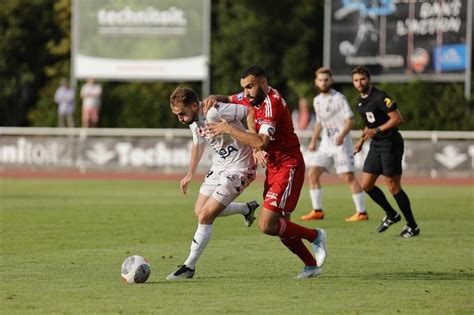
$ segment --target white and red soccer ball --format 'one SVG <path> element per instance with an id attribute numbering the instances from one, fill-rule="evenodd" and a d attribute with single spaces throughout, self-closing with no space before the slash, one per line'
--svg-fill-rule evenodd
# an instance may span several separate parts
<path id="1" fill-rule="evenodd" d="M 142 283 L 146 282 L 150 275 L 151 270 L 149 262 L 146 258 L 138 255 L 132 255 L 125 259 L 122 265 L 121 270 L 121 275 L 123 279 L 126 283 Z"/>

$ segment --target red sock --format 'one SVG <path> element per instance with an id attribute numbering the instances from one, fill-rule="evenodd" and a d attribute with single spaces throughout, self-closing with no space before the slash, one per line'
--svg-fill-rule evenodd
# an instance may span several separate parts
<path id="1" fill-rule="evenodd" d="M 312 242 L 317 238 L 317 234 L 316 230 L 305 227 L 294 223 L 286 219 L 280 218 L 280 225 L 279 229 L 278 236 L 282 237 L 287 238 L 295 237 L 304 239 L 310 241 L 308 242 Z"/>
<path id="2" fill-rule="evenodd" d="M 316 266 L 316 260 L 307 248 L 303 243 L 301 238 L 294 237 L 292 238 L 280 238 L 281 242 L 292 252 L 296 255 L 304 262 L 305 266 Z"/>

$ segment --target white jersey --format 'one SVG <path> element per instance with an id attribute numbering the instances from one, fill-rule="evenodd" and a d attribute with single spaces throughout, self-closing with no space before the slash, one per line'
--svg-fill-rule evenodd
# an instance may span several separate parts
<path id="1" fill-rule="evenodd" d="M 322 128 L 321 133 L 321 140 L 320 147 L 328 147 L 335 146 L 335 139 L 337 135 L 339 135 L 344 128 L 346 119 L 351 119 L 354 115 L 344 95 L 336 90 L 331 89 L 328 94 L 319 94 L 314 98 L 313 103 L 316 115 L 316 122 L 320 123 Z M 350 137 L 348 133 L 346 136 L 345 142 Z"/>
<path id="2" fill-rule="evenodd" d="M 246 131 L 241 121 L 247 114 L 247 106 L 239 105 L 228 103 L 218 103 L 209 110 L 206 116 L 201 112 L 199 113 L 198 120 L 194 122 L 189 126 L 193 133 L 193 142 L 198 145 L 206 141 L 210 144 L 215 153 L 213 161 L 215 165 L 223 167 L 226 169 L 236 169 L 245 170 L 255 168 L 255 163 L 251 147 L 243 144 L 229 135 L 219 135 L 212 137 L 204 132 L 207 123 L 219 122 L 221 118 L 225 119 L 230 125 L 240 130 Z"/>

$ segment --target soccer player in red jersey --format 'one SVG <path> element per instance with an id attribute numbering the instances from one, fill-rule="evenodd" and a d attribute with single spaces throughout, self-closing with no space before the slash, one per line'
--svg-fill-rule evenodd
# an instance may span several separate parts
<path id="1" fill-rule="evenodd" d="M 208 132 L 214 135 L 221 134 L 229 134 L 237 140 L 254 148 L 256 152 L 255 156 L 260 165 L 266 168 L 266 176 L 263 195 L 264 200 L 258 223 L 261 231 L 266 234 L 280 237 L 281 242 L 304 262 L 305 266 L 296 278 L 306 278 L 318 276 L 322 271 L 321 267 L 326 257 L 326 232 L 321 229 L 310 229 L 291 221 L 290 216 L 297 204 L 305 176 L 305 164 L 300 148 L 300 142 L 294 131 L 290 112 L 285 101 L 277 90 L 269 86 L 265 71 L 259 66 L 255 65 L 249 67 L 243 71 L 240 83 L 244 92 L 230 96 L 218 95 L 211 95 L 203 102 L 207 108 L 219 101 L 239 104 L 248 106 L 254 110 L 249 110 L 249 129 L 254 132 L 241 131 L 231 126 L 224 120 L 208 125 Z M 302 238 L 312 243 L 314 257 L 303 243 Z"/>

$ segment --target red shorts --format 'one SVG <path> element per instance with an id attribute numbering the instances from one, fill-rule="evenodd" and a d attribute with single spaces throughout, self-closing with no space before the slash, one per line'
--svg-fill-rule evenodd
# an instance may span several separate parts
<path id="1" fill-rule="evenodd" d="M 272 211 L 290 213 L 296 208 L 305 177 L 305 167 L 304 160 L 300 160 L 296 163 L 291 163 L 294 165 L 286 165 L 288 166 L 281 165 L 278 167 L 271 167 L 267 168 L 263 197 L 264 201 L 263 207 L 264 207 Z"/>

